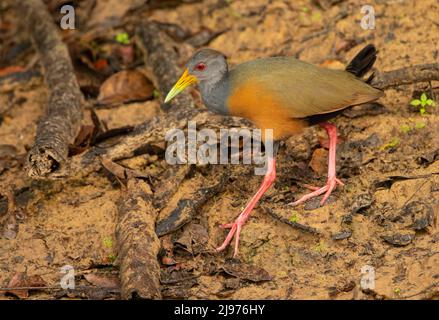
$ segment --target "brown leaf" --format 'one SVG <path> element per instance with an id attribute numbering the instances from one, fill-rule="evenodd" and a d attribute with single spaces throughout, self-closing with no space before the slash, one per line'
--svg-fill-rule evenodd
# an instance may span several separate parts
<path id="1" fill-rule="evenodd" d="M 394 246 L 400 247 L 409 245 L 414 239 L 415 235 L 411 233 L 406 233 L 404 234 L 398 233 L 395 234 L 385 235 L 382 236 L 382 239 L 388 243 L 392 244 Z"/>
<path id="2" fill-rule="evenodd" d="M 97 100 L 98 104 L 105 104 L 103 105 L 126 103 L 136 101 L 143 101 L 152 98 L 153 94 L 153 84 L 141 72 L 132 70 L 133 71 L 126 70 L 117 73 L 109 77 L 102 85 L 100 89 L 100 93 Z"/>
<path id="3" fill-rule="evenodd" d="M 91 126 L 87 125 L 85 126 L 81 126 L 80 130 L 73 144 L 74 145 L 69 146 L 69 156 L 71 156 L 79 154 L 86 150 L 90 145 L 91 142 L 96 135 L 97 131 L 95 126 Z"/>
<path id="4" fill-rule="evenodd" d="M 96 60 L 93 65 L 96 70 L 101 71 L 107 69 L 109 67 L 107 59 L 101 59 L 103 58 Z"/>
<path id="5" fill-rule="evenodd" d="M 268 281 L 272 280 L 272 276 L 265 270 L 256 266 L 242 263 L 236 260 L 232 259 L 226 261 L 220 268 L 226 273 L 230 275 L 241 279 L 250 281 L 255 282 Z"/>
<path id="6" fill-rule="evenodd" d="M 111 173 L 115 176 L 120 179 L 141 178 L 146 178 L 150 177 L 146 174 L 140 171 L 127 168 L 124 167 L 114 162 L 107 158 L 102 157 L 101 160 L 102 165 Z"/>
<path id="7" fill-rule="evenodd" d="M 1 144 L 0 147 L 0 158 L 5 159 L 17 158 L 18 151 L 16 147 L 12 145 L 5 144 Z"/>
<path id="8" fill-rule="evenodd" d="M 104 288 L 119 288 L 120 284 L 119 280 L 117 276 L 109 275 L 98 274 L 88 273 L 90 274 L 85 274 L 84 277 L 88 282 L 96 286 Z"/>
<path id="9" fill-rule="evenodd" d="M 37 275 L 29 276 L 25 273 L 21 273 L 19 272 L 14 275 L 9 282 L 7 286 L 9 288 L 23 288 L 40 287 L 44 287 L 47 285 L 41 277 Z M 25 299 L 29 297 L 29 293 L 30 289 L 24 289 L 22 290 L 10 290 L 4 293 L 13 295 L 21 299 Z"/>
<path id="10" fill-rule="evenodd" d="M 173 258 L 168 256 L 164 256 L 163 258 L 162 256 L 161 263 L 164 265 L 169 266 L 176 265 L 177 263 Z"/>
<path id="11" fill-rule="evenodd" d="M 23 72 L 26 70 L 22 67 L 18 66 L 11 66 L 7 67 L 0 69 L 0 77 L 2 77 L 6 76 L 10 74 L 21 72 Z"/>
<path id="12" fill-rule="evenodd" d="M 205 251 L 209 240 L 209 235 L 207 229 L 203 226 L 199 224 L 192 224 L 189 229 L 190 231 L 192 242 L 192 250 L 194 254 L 197 254 L 202 252 Z"/>
<path id="13" fill-rule="evenodd" d="M 117 54 L 121 59 L 123 64 L 126 65 L 133 63 L 134 59 L 134 55 L 135 51 L 133 46 L 131 45 L 125 45 L 117 48 Z"/>

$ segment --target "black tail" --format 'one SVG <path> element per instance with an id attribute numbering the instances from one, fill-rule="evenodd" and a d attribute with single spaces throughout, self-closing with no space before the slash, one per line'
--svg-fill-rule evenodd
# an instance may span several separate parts
<path id="1" fill-rule="evenodd" d="M 347 71 L 351 73 L 360 78 L 364 76 L 372 67 L 375 61 L 376 61 L 377 51 L 374 45 L 369 44 L 360 51 L 351 61 L 346 68 L 346 72 Z M 368 82 L 372 79 L 369 79 L 365 82 Z"/>

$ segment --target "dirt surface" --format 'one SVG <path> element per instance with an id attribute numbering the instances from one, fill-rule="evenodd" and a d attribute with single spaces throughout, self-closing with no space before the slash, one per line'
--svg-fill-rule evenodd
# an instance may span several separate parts
<path id="1" fill-rule="evenodd" d="M 227 232 L 218 226 L 234 221 L 262 180 L 246 165 L 236 165 L 224 190 L 209 200 L 183 228 L 161 238 L 162 246 L 168 250 L 168 260 L 162 259 L 162 294 L 164 298 L 211 299 L 437 299 L 439 295 L 439 147 L 439 82 L 403 86 L 388 90 L 379 103 L 386 107 L 373 114 L 365 112 L 353 113 L 335 119 L 341 139 L 338 149 L 338 173 L 345 186 L 337 188 L 325 206 L 318 207 L 318 198 L 294 209 L 288 204 L 307 192 L 303 184 L 320 185 L 325 184 L 326 153 L 323 149 L 324 130 L 312 127 L 301 137 L 293 137 L 283 143 L 279 152 L 277 181 L 250 216 L 241 234 L 239 261 L 229 260 L 233 253 L 233 247 L 218 255 L 214 250 L 225 238 Z M 118 298 L 117 290 L 109 292 L 108 287 L 87 274 L 109 281 L 117 275 L 117 250 L 115 244 L 115 227 L 117 219 L 117 201 L 126 191 L 116 181 L 110 181 L 103 169 L 84 178 L 59 181 L 30 180 L 24 169 L 26 151 L 33 144 L 37 120 L 43 113 L 49 95 L 40 74 L 8 85 L 0 79 L 0 216 L 4 230 L 0 237 L 0 287 L 8 287 L 17 273 L 40 277 L 48 289 L 31 291 L 28 299 L 59 298 Z M 349 1 L 324 9 L 310 1 L 256 1 L 206 1 L 181 5 L 176 8 L 159 8 L 137 13 L 144 19 L 180 25 L 187 33 L 195 34 L 202 30 L 222 31 L 207 46 L 225 52 L 231 65 L 259 57 L 281 55 L 295 56 L 305 61 L 330 67 L 341 68 L 367 43 L 373 43 L 379 51 L 375 69 L 385 71 L 418 64 L 438 62 L 439 48 L 439 10 L 437 0 L 409 1 L 370 1 L 376 12 L 376 29 L 364 30 L 359 26 L 362 17 L 360 1 Z M 138 124 L 161 113 L 159 97 L 149 101 L 131 103 L 95 111 L 109 128 Z M 168 201 L 170 207 L 196 188 L 214 184 L 219 175 L 198 166 Z M 142 155 L 119 163 L 150 175 L 164 171 L 167 165 L 161 156 Z M 75 269 L 77 284 L 95 290 L 60 291 L 61 267 L 71 265 Z M 10 8 L 4 7 L 2 36 L 17 33 L 17 18 Z M 423 116 L 409 102 L 419 97 L 423 91 L 436 102 L 436 107 L 429 107 Z M 368 264 L 375 270 L 375 288 L 367 291 L 361 288 L 362 268 Z M 15 194 L 16 218 L 9 220 L 7 190 Z M 28 67 L 35 55 L 30 47 L 20 59 L 19 66 Z M 92 23 L 106 27 L 106 12 L 100 12 Z M 0 298 L 15 299 L 14 294 L 0 294 Z M 170 212 L 164 209 L 158 219 L 164 219 Z M 91 123 L 87 109 L 84 122 Z M 41 71 L 37 61 L 31 69 Z M 293 221 L 293 227 L 281 220 Z M 297 226 L 312 227 L 304 231 Z M 138 70 L 148 73 L 141 65 Z M 24 286 L 33 286 L 29 280 Z"/>

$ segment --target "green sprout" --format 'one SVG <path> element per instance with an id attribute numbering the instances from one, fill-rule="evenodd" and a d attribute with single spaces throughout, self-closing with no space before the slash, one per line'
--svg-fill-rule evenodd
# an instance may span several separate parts
<path id="1" fill-rule="evenodd" d="M 415 124 L 415 128 L 418 129 L 422 129 L 426 127 L 426 123 L 424 122 L 419 122 Z"/>
<path id="2" fill-rule="evenodd" d="M 302 13 L 303 12 L 306 13 L 310 12 L 310 9 L 308 7 L 304 6 L 301 8 Z"/>
<path id="3" fill-rule="evenodd" d="M 112 248 L 113 246 L 113 239 L 112 241 L 111 237 L 106 237 L 103 239 L 103 243 L 104 247 L 108 248 Z"/>
<path id="4" fill-rule="evenodd" d="M 123 44 L 125 45 L 130 44 L 130 40 L 129 35 L 125 32 L 121 32 L 123 33 L 118 33 L 115 38 L 115 39 L 118 43 Z"/>
<path id="5" fill-rule="evenodd" d="M 153 97 L 154 99 L 158 99 L 160 97 L 160 93 L 155 89 L 153 91 Z"/>
<path id="6" fill-rule="evenodd" d="M 319 241 L 319 244 L 315 246 L 314 250 L 319 253 L 322 253 L 326 251 L 327 249 L 325 244 L 322 240 L 320 243 Z"/>
<path id="7" fill-rule="evenodd" d="M 394 292 L 396 296 L 400 296 L 401 292 L 401 289 L 400 288 L 396 288 L 395 287 Z"/>
<path id="8" fill-rule="evenodd" d="M 415 126 L 411 125 L 403 125 L 400 127 L 402 132 L 405 134 L 406 134 L 415 129 L 419 130 L 424 128 L 428 125 L 424 122 L 418 122 L 413 125 Z"/>
<path id="9" fill-rule="evenodd" d="M 417 107 L 419 107 L 419 111 L 421 115 L 424 115 L 426 112 L 426 106 L 434 106 L 434 102 L 433 100 L 428 98 L 426 94 L 427 93 L 422 93 L 420 97 L 420 99 L 415 99 L 410 102 L 411 105 Z"/>
<path id="10" fill-rule="evenodd" d="M 320 12 L 316 12 L 312 14 L 311 19 L 312 21 L 317 22 L 321 20 L 321 16 L 322 17 Z"/>
<path id="11" fill-rule="evenodd" d="M 411 131 L 412 129 L 410 126 L 406 125 L 402 125 L 401 127 L 401 131 L 404 133 L 407 133 Z"/>
<path id="12" fill-rule="evenodd" d="M 295 213 L 293 213 L 289 219 L 289 221 L 293 223 L 297 223 L 299 219 L 298 218 L 297 214 Z"/>
<path id="13" fill-rule="evenodd" d="M 381 149 L 384 150 L 395 148 L 399 144 L 400 140 L 397 138 L 392 138 L 392 140 L 388 143 L 382 146 Z"/>
<path id="14" fill-rule="evenodd" d="M 109 254 L 108 256 L 108 260 L 112 263 L 114 263 L 116 261 L 117 257 L 113 254 Z"/>

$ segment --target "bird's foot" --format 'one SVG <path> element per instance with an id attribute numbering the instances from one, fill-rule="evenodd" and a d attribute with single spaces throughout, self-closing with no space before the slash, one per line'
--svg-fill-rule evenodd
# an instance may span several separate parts
<path id="1" fill-rule="evenodd" d="M 310 193 L 303 196 L 298 200 L 291 203 L 289 205 L 296 206 L 310 199 L 318 196 L 322 194 L 324 194 L 324 195 L 319 205 L 323 205 L 329 197 L 333 190 L 336 188 L 337 184 L 338 184 L 342 186 L 345 184 L 343 182 L 334 176 L 335 177 L 329 178 L 328 177 L 327 183 L 325 186 L 318 188 L 320 187 L 309 186 L 311 185 L 305 185 L 306 188 L 313 190 L 314 191 Z"/>
<path id="2" fill-rule="evenodd" d="M 236 233 L 235 242 L 234 257 L 236 257 L 238 253 L 238 248 L 241 230 L 245 222 L 248 218 L 251 212 L 257 203 L 267 190 L 271 186 L 275 180 L 276 176 L 276 169 L 275 162 L 276 162 L 274 158 L 269 158 L 267 166 L 267 171 L 263 181 L 260 187 L 254 196 L 250 200 L 247 204 L 245 208 L 235 221 L 235 223 L 225 224 L 220 227 L 224 228 L 231 229 L 230 230 L 225 240 L 221 246 L 217 248 L 217 251 L 222 251 L 228 246 L 232 239 Z"/>
<path id="3" fill-rule="evenodd" d="M 221 246 L 216 249 L 218 251 L 222 251 L 228 246 L 236 232 L 235 240 L 234 257 L 236 257 L 238 253 L 238 250 L 240 235 L 241 230 L 248 216 L 245 211 L 235 220 L 235 222 L 234 223 L 226 224 L 220 226 L 221 228 L 226 229 L 230 229 L 230 230 L 225 240 Z"/>

